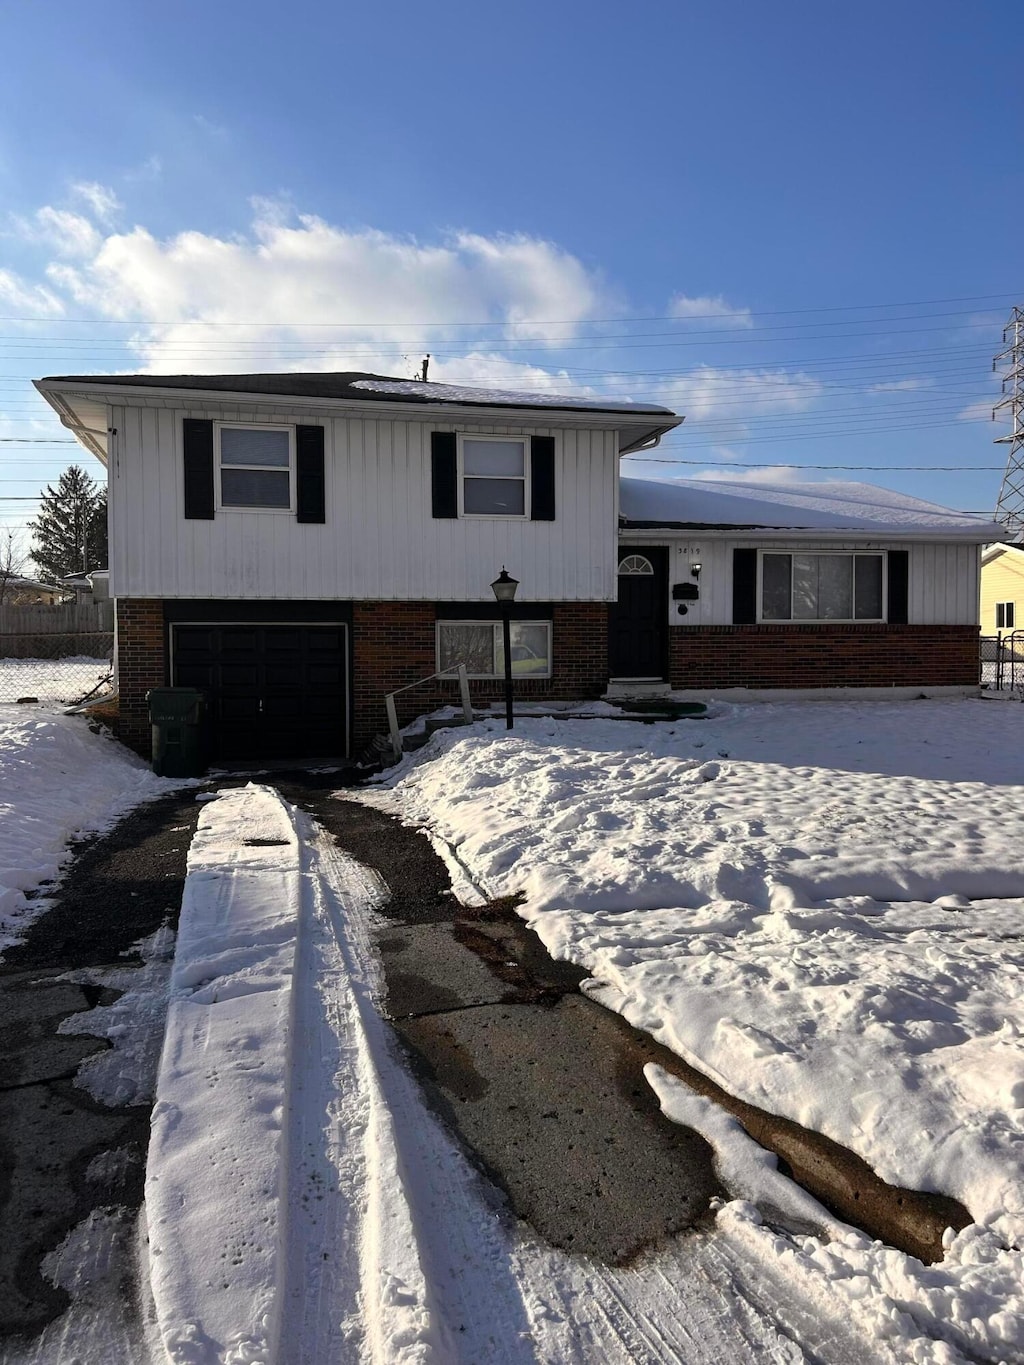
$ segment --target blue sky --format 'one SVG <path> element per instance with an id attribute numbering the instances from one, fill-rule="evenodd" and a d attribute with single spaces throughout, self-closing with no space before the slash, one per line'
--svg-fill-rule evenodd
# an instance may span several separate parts
<path id="1" fill-rule="evenodd" d="M 1023 100 L 1016 76 L 1024 24 L 1020 3 L 806 2 L 575 4 L 394 3 L 388 6 L 230 4 L 8 3 L 0 7 L 0 317 L 0 527 L 31 515 L 30 497 L 69 460 L 89 461 L 75 446 L 18 445 L 62 435 L 27 383 L 38 374 L 119 370 L 366 369 L 410 375 L 425 349 L 434 354 L 432 376 L 507 387 L 650 397 L 688 415 L 658 457 L 681 462 L 636 467 L 659 478 L 720 470 L 741 477 L 860 478 L 972 511 L 994 507 L 1004 455 L 987 413 L 999 390 L 990 368 L 1011 305 L 1024 302 L 1020 245 Z M 783 469 L 837 463 L 881 467 L 862 471 Z"/>

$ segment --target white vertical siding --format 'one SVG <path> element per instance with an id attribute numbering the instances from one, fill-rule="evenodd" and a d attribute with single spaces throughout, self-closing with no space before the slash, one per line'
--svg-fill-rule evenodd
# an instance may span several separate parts
<path id="1" fill-rule="evenodd" d="M 690 563 L 701 562 L 699 602 L 689 603 L 686 617 L 678 615 L 676 602 L 668 602 L 670 624 L 688 626 L 727 624 L 732 622 L 732 551 L 739 547 L 781 551 L 903 549 L 909 551 L 909 595 L 908 608 L 909 624 L 979 624 L 980 545 L 954 542 L 899 543 L 886 541 L 784 542 L 777 540 L 730 540 L 693 534 L 687 538 L 632 534 L 623 538 L 631 544 L 668 544 L 670 549 L 669 583 L 692 582 Z"/>
<path id="2" fill-rule="evenodd" d="M 115 457 L 111 465 L 111 500 L 115 530 L 111 561 L 111 592 L 121 596 L 254 598 L 487 600 L 491 581 L 503 564 L 521 581 L 520 600 L 613 600 L 616 587 L 616 435 L 613 431 L 502 427 L 505 434 L 554 435 L 556 456 L 556 521 L 550 522 L 431 518 L 430 432 L 455 429 L 452 424 L 371 418 L 325 418 L 326 525 L 299 524 L 289 513 L 219 510 L 212 522 L 183 518 L 182 419 L 184 415 L 256 423 L 294 423 L 295 413 L 222 408 L 184 412 L 140 404 L 114 410 Z M 458 429 L 492 433 L 499 428 L 477 425 Z"/>

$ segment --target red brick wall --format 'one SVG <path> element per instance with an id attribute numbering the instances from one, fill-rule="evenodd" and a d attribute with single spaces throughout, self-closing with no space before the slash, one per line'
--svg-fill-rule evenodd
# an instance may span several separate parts
<path id="1" fill-rule="evenodd" d="M 353 609 L 352 646 L 354 681 L 353 753 L 359 755 L 376 733 L 387 733 L 384 694 L 428 676 L 436 669 L 434 604 L 430 602 L 356 602 Z M 549 679 L 516 678 L 515 697 L 522 701 L 571 700 L 600 696 L 607 683 L 607 605 L 602 603 L 556 604 L 553 610 L 553 677 Z M 396 699 L 399 721 L 403 726 L 419 715 L 446 704 L 459 704 L 458 683 L 436 681 L 422 685 Z M 470 686 L 474 705 L 504 700 L 502 680 L 472 680 Z"/>
<path id="2" fill-rule="evenodd" d="M 164 620 L 163 601 L 155 599 L 118 599 L 116 604 L 117 618 L 119 712 L 117 725 L 119 736 L 124 743 L 147 758 L 151 752 L 151 731 L 145 694 L 152 688 L 167 685 L 166 634 Z"/>
<path id="3" fill-rule="evenodd" d="M 978 627 L 962 625 L 730 625 L 670 628 L 671 681 L 675 688 L 804 688 L 830 686 L 971 686 L 979 684 Z"/>

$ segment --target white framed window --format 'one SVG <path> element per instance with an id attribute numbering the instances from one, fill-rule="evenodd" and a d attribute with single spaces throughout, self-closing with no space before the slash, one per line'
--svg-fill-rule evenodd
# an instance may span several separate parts
<path id="1" fill-rule="evenodd" d="M 264 425 L 252 426 L 230 423 L 215 423 L 215 442 L 218 506 L 225 508 L 293 512 L 295 508 L 295 437 L 293 427 Z"/>
<path id="2" fill-rule="evenodd" d="M 460 433 L 458 447 L 459 479 L 459 515 L 465 517 L 491 517 L 527 519 L 530 502 L 530 468 L 528 439 L 524 437 L 480 436 Z"/>
<path id="3" fill-rule="evenodd" d="M 498 621 L 437 621 L 436 626 L 436 649 L 438 672 L 456 668 L 461 663 L 466 665 L 468 676 L 476 678 L 504 678 L 505 670 L 502 623 Z M 552 674 L 552 630 L 550 621 L 523 621 L 510 622 L 510 636 L 513 677 L 551 678 Z"/>
<path id="4" fill-rule="evenodd" d="M 997 630 L 1015 630 L 1015 601 L 995 603 L 995 624 Z"/>
<path id="5" fill-rule="evenodd" d="M 886 558 L 884 552 L 789 552 L 759 551 L 758 620 L 766 622 L 800 621 L 805 622 L 880 622 L 885 620 Z"/>

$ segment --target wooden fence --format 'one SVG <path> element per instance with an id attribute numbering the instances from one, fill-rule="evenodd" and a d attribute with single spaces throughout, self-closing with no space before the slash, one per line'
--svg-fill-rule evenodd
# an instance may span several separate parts
<path id="1" fill-rule="evenodd" d="M 114 629 L 114 602 L 110 599 L 93 603 L 52 605 L 23 605 L 0 604 L 0 635 L 66 635 L 108 633 Z"/>

